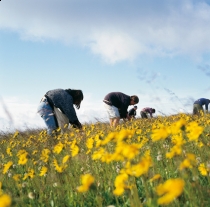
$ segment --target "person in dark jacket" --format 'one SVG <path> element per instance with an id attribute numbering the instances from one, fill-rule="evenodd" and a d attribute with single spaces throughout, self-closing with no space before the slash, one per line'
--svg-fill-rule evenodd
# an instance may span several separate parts
<path id="1" fill-rule="evenodd" d="M 210 100 L 205 98 L 201 98 L 197 100 L 196 100 L 193 105 L 193 114 L 196 115 L 201 115 L 199 114 L 204 113 L 203 105 L 205 105 L 205 112 L 208 113 L 208 105 L 210 102 Z"/>
<path id="2" fill-rule="evenodd" d="M 128 115 L 133 118 L 135 118 L 136 114 L 137 106 L 134 106 L 133 108 L 129 110 Z"/>
<path id="3" fill-rule="evenodd" d="M 127 110 L 129 105 L 134 105 L 138 103 L 139 101 L 139 99 L 137 95 L 130 96 L 120 92 L 112 92 L 108 94 L 107 94 L 104 99 L 103 101 L 109 117 L 110 121 L 110 126 L 112 127 L 116 127 L 119 123 L 120 118 L 126 119 L 126 117 L 129 121 L 131 117 L 128 114 Z"/>
<path id="4" fill-rule="evenodd" d="M 83 99 L 83 92 L 80 90 L 66 89 L 67 90 L 61 89 L 54 89 L 56 90 L 51 90 L 47 92 L 41 100 L 41 101 L 38 107 L 38 112 L 45 122 L 47 129 L 48 134 L 52 134 L 53 130 L 57 129 L 58 127 L 58 121 L 56 118 L 54 111 L 54 107 L 59 108 L 62 113 L 65 114 L 68 119 L 69 123 L 73 125 L 73 127 L 81 129 L 83 127 L 82 126 L 77 117 L 75 110 L 73 106 L 75 106 L 78 110 L 80 107 L 81 102 Z"/>
<path id="5" fill-rule="evenodd" d="M 144 118 L 148 118 L 147 114 L 149 114 L 152 119 L 153 115 L 151 114 L 155 113 L 155 109 L 154 108 L 146 107 L 147 108 L 143 108 L 140 112 L 141 117 Z"/>

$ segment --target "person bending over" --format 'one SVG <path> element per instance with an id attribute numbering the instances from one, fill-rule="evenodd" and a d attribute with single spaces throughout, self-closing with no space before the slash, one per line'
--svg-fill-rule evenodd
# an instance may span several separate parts
<path id="1" fill-rule="evenodd" d="M 148 118 L 148 114 L 147 116 L 148 113 L 152 119 L 153 115 L 151 114 L 155 113 L 155 109 L 153 108 L 145 107 L 147 108 L 143 108 L 140 112 L 141 117 L 144 118 Z"/>
<path id="2" fill-rule="evenodd" d="M 78 119 L 75 111 L 74 106 L 74 104 L 78 110 L 80 107 L 81 102 L 84 98 L 83 93 L 81 90 L 66 89 L 55 89 L 53 90 L 49 90 L 42 98 L 38 107 L 38 112 L 39 114 L 43 119 L 47 127 L 47 130 L 48 134 L 52 134 L 53 130 L 54 130 L 61 126 L 59 126 L 62 116 L 56 116 L 56 112 L 58 108 L 65 117 L 67 121 L 67 124 L 72 124 L 74 128 L 79 128 L 81 130 L 82 126 Z"/>
<path id="3" fill-rule="evenodd" d="M 196 115 L 201 115 L 199 114 L 204 113 L 203 105 L 205 105 L 205 112 L 208 113 L 208 105 L 210 102 L 210 100 L 205 98 L 201 98 L 197 100 L 196 100 L 193 105 L 193 114 Z"/>
<path id="4" fill-rule="evenodd" d="M 121 92 L 111 92 L 106 95 L 103 101 L 104 102 L 104 106 L 108 114 L 110 122 L 110 126 L 112 127 L 116 127 L 119 123 L 120 118 L 126 119 L 126 117 L 129 121 L 131 118 L 128 114 L 127 110 L 129 105 L 134 105 L 138 103 L 139 101 L 139 100 L 138 96 L 134 95 L 130 96 L 125 94 Z"/>
<path id="5" fill-rule="evenodd" d="M 129 110 L 128 115 L 133 118 L 135 118 L 136 114 L 137 106 L 134 106 L 133 108 Z"/>

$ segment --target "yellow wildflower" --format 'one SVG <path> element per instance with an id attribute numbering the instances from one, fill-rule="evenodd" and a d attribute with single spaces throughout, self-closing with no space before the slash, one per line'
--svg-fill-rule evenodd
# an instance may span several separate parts
<path id="1" fill-rule="evenodd" d="M 192 122 L 188 124 L 186 130 L 187 132 L 188 130 L 187 136 L 190 141 L 198 141 L 199 136 L 201 135 L 203 131 L 203 127 L 199 126 L 197 122 Z"/>
<path id="2" fill-rule="evenodd" d="M 9 169 L 13 164 L 13 163 L 14 162 L 10 161 L 5 164 L 4 165 L 3 174 L 7 173 L 7 172 Z"/>
<path id="3" fill-rule="evenodd" d="M 163 205 L 165 204 L 169 204 L 171 202 L 176 198 L 182 194 L 184 187 L 185 183 L 184 180 L 178 178 L 176 179 L 171 179 L 167 180 L 164 184 L 159 184 L 161 185 L 157 186 L 156 191 L 159 196 L 163 196 L 158 199 L 158 204 Z"/>
<path id="4" fill-rule="evenodd" d="M 53 151 L 54 153 L 59 154 L 62 150 L 64 146 L 60 141 L 54 148 Z"/>
<path id="5" fill-rule="evenodd" d="M 35 174 L 34 170 L 29 168 L 28 171 L 28 173 L 25 173 L 24 178 L 23 176 L 23 180 L 26 180 L 28 178 L 34 178 Z"/>
<path id="6" fill-rule="evenodd" d="M 152 132 L 152 133 L 151 137 L 153 142 L 157 141 L 161 139 L 166 139 L 169 135 L 169 130 L 167 129 L 168 128 L 162 125 L 161 124 L 159 129 L 154 129 Z"/>
<path id="7" fill-rule="evenodd" d="M 161 178 L 161 175 L 159 174 L 154 175 L 149 181 L 152 182 Z"/>
<path id="8" fill-rule="evenodd" d="M 72 146 L 74 147 L 71 146 L 72 157 L 76 156 L 79 152 L 79 147 L 76 145 Z"/>
<path id="9" fill-rule="evenodd" d="M 47 167 L 43 166 L 40 171 L 39 177 L 40 176 L 42 176 L 46 174 L 48 170 Z"/>
<path id="10" fill-rule="evenodd" d="M 77 191 L 80 192 L 84 192 L 88 191 L 90 187 L 93 183 L 94 181 L 94 177 L 90 174 L 86 174 L 81 176 L 81 181 L 82 185 L 78 187 L 77 186 Z"/>
<path id="11" fill-rule="evenodd" d="M 9 156 L 12 156 L 11 148 L 7 148 L 7 150 L 6 151 Z"/>
<path id="12" fill-rule="evenodd" d="M 201 163 L 198 168 L 198 169 L 201 174 L 201 175 L 206 176 L 207 176 L 208 173 L 207 168 L 206 168 L 204 163 Z"/>
<path id="13" fill-rule="evenodd" d="M 53 164 L 57 172 L 61 173 L 65 170 L 63 169 L 66 169 L 67 165 L 65 165 L 59 166 L 57 161 L 58 160 L 54 159 Z"/>
<path id="14" fill-rule="evenodd" d="M 166 158 L 172 159 L 170 158 L 172 158 L 176 155 L 180 155 L 182 153 L 182 149 L 181 146 L 177 145 L 176 145 L 172 147 L 170 151 L 171 152 L 166 153 Z"/>
<path id="15" fill-rule="evenodd" d="M 63 157 L 62 163 L 64 164 L 69 160 L 70 156 L 71 155 L 67 155 Z"/>
<path id="16" fill-rule="evenodd" d="M 121 173 L 123 174 L 119 174 L 115 179 L 114 186 L 115 184 L 115 190 L 113 191 L 114 195 L 120 196 L 121 195 L 124 193 L 124 190 L 127 186 L 125 182 L 128 180 L 128 175 L 125 173 Z"/>
<path id="17" fill-rule="evenodd" d="M 43 149 L 41 154 L 40 159 L 41 160 L 46 163 L 48 161 L 49 157 L 50 150 L 48 149 Z"/>
<path id="18" fill-rule="evenodd" d="M 187 154 L 187 158 L 185 159 L 184 160 L 180 165 L 179 168 L 181 170 L 185 168 L 192 168 L 193 167 L 192 164 L 194 164 L 196 160 L 195 157 L 195 155 L 193 154 L 189 154 L 191 153 Z"/>
<path id="19" fill-rule="evenodd" d="M 7 207 L 11 206 L 12 200 L 10 196 L 6 194 L 4 194 L 0 196 L 0 207 Z"/>
<path id="20" fill-rule="evenodd" d="M 13 178 L 15 181 L 19 181 L 21 176 L 21 174 L 15 174 L 13 177 Z"/>
<path id="21" fill-rule="evenodd" d="M 27 154 L 21 154 L 19 157 L 19 159 L 18 164 L 21 165 L 25 165 L 27 163 L 28 159 L 27 158 Z"/>
<path id="22" fill-rule="evenodd" d="M 99 148 L 99 150 L 95 151 L 92 156 L 93 161 L 94 160 L 101 159 L 102 157 L 105 153 L 105 152 L 104 148 Z"/>

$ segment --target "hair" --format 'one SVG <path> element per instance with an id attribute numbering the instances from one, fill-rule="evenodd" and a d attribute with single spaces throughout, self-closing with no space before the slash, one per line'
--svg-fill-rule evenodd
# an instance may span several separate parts
<path id="1" fill-rule="evenodd" d="M 153 108 L 152 111 L 154 113 L 157 111 Z"/>
<path id="2" fill-rule="evenodd" d="M 140 101 L 139 100 L 138 96 L 134 95 L 131 96 L 131 100 L 133 100 L 136 104 Z"/>
<path id="3" fill-rule="evenodd" d="M 71 95 L 73 99 L 73 103 L 76 107 L 78 110 L 80 107 L 81 102 L 84 98 L 82 90 L 67 89 L 65 90 Z"/>
<path id="4" fill-rule="evenodd" d="M 134 108 L 137 108 L 137 106 L 134 106 Z"/>

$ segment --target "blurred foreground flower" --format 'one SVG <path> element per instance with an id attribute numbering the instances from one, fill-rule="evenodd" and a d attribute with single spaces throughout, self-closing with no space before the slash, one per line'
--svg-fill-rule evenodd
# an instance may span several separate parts
<path id="1" fill-rule="evenodd" d="M 93 183 L 94 181 L 94 177 L 90 174 L 86 174 L 81 176 L 81 181 L 82 185 L 78 187 L 77 188 L 78 192 L 84 192 L 88 191 L 90 187 Z"/>
<path id="2" fill-rule="evenodd" d="M 4 194 L 0 196 L 0 207 L 9 207 L 11 204 L 11 197 L 9 195 L 5 194 Z"/>
<path id="3" fill-rule="evenodd" d="M 171 179 L 167 180 L 164 184 L 159 184 L 161 185 L 157 186 L 156 191 L 159 196 L 163 196 L 162 197 L 158 199 L 158 204 L 162 205 L 163 204 L 168 204 L 174 200 L 176 198 L 182 194 L 184 187 L 185 183 L 184 180 L 178 178 L 176 179 Z"/>

